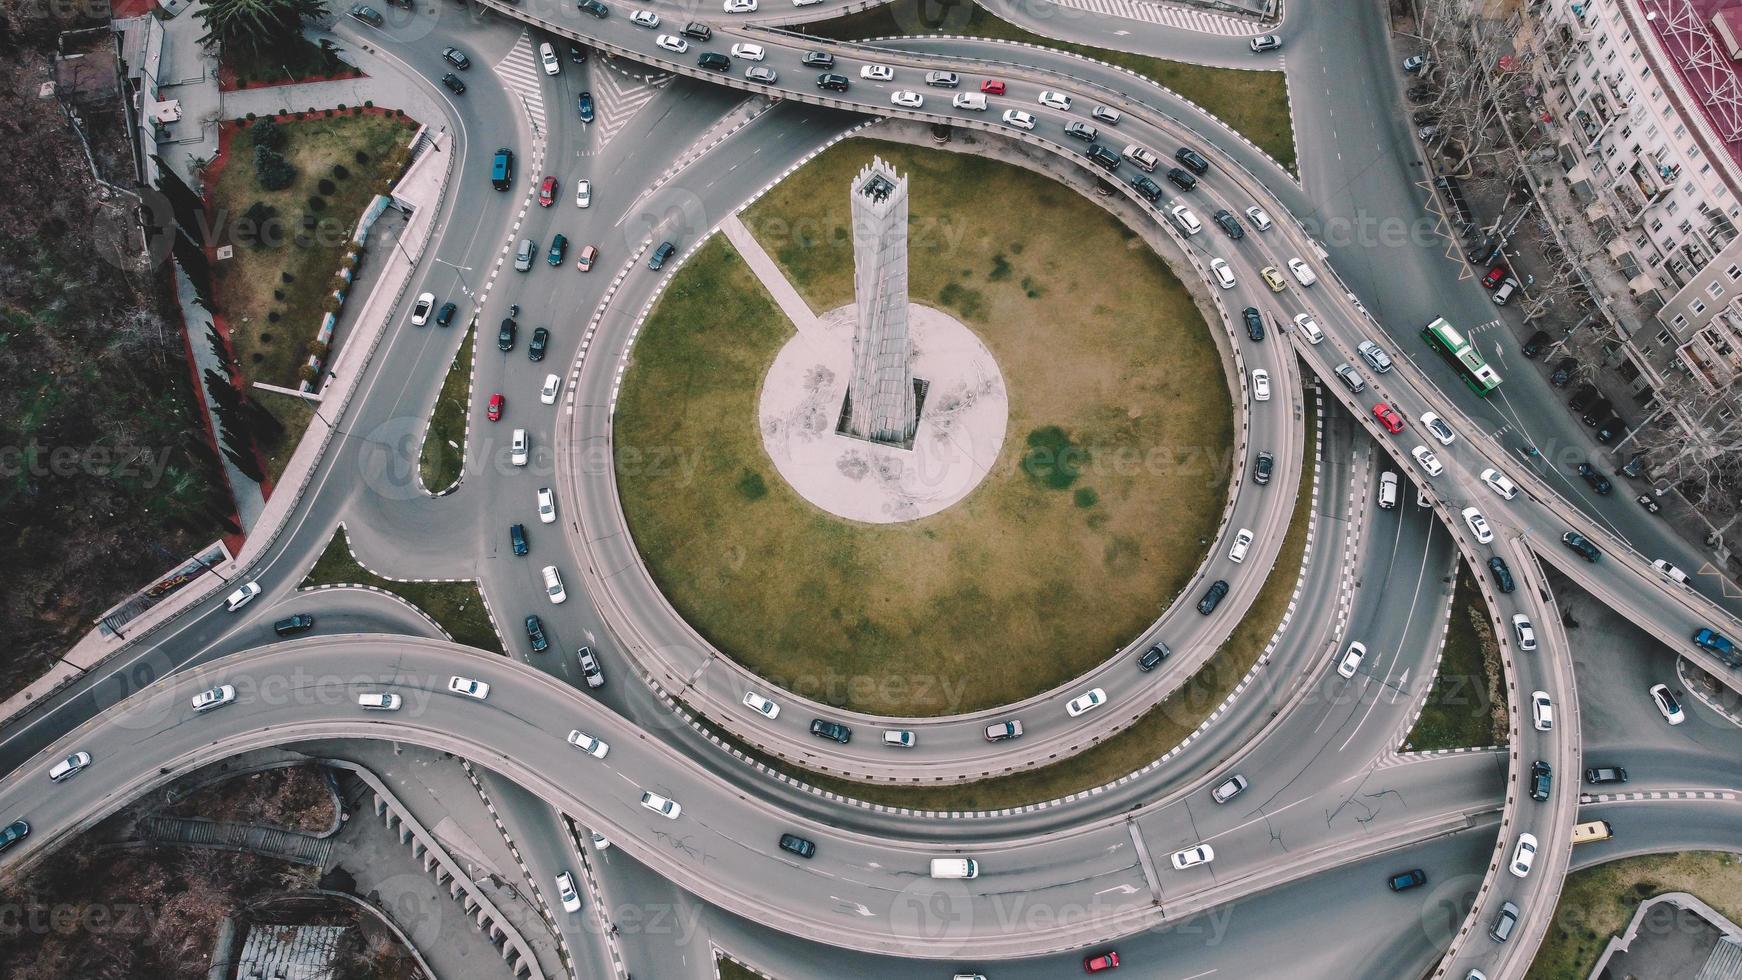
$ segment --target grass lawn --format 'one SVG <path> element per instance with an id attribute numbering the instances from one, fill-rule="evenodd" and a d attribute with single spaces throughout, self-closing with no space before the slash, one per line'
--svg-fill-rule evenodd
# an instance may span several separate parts
<path id="1" fill-rule="evenodd" d="M 269 442 L 262 441 L 260 447 L 266 459 L 266 469 L 274 484 L 278 482 L 314 416 L 317 403 L 293 396 L 252 387 L 248 392 L 252 399 L 276 418 L 284 428 L 277 439 Z"/>
<path id="2" fill-rule="evenodd" d="M 1042 802 L 1104 784 L 1146 766 L 1197 728 L 1255 663 L 1281 621 L 1298 579 L 1311 520 L 1311 479 L 1304 480 L 1277 563 L 1246 617 L 1227 643 L 1181 690 L 1119 734 L 1062 762 L 1013 775 L 958 785 L 915 787 L 869 784 L 819 774 L 766 756 L 737 742 L 713 724 L 708 725 L 721 737 L 772 768 L 814 785 L 849 797 L 894 806 L 928 810 L 990 810 Z M 1313 459 L 1317 435 L 1313 397 L 1308 391 L 1305 459 Z"/>
<path id="3" fill-rule="evenodd" d="M 1468 568 L 1460 561 L 1454 601 L 1439 670 L 1424 709 L 1406 743 L 1410 750 L 1421 751 L 1467 747 L 1483 747 L 1504 744 L 1507 729 L 1506 706 L 1503 695 L 1503 675 L 1497 646 L 1482 598 Z"/>
<path id="4" fill-rule="evenodd" d="M 1282 72 L 1229 69 L 1196 65 L 1051 39 L 1001 19 L 970 0 L 956 0 L 969 8 L 965 20 L 959 12 L 927 0 L 895 0 L 891 3 L 828 21 L 795 27 L 800 32 L 841 40 L 942 33 L 1031 43 L 1103 61 L 1148 77 L 1197 104 L 1263 149 L 1291 173 L 1297 171 L 1286 79 Z M 935 10 L 943 10 L 946 23 L 939 27 Z"/>
<path id="5" fill-rule="evenodd" d="M 321 585 L 369 585 L 393 593 L 415 605 L 451 634 L 456 642 L 497 653 L 504 653 L 476 583 L 469 581 L 445 583 L 402 582 L 381 577 L 361 566 L 351 555 L 345 530 L 337 530 L 324 551 L 299 587 L 305 589 Z"/>
<path id="6" fill-rule="evenodd" d="M 763 980 L 762 975 L 752 971 L 729 958 L 721 956 L 716 959 L 717 974 L 720 980 Z"/>
<path id="7" fill-rule="evenodd" d="M 422 444 L 420 460 L 420 473 L 423 486 L 432 492 L 444 491 L 460 479 L 464 463 L 464 449 L 474 351 L 475 326 L 468 331 L 446 376 L 432 412 L 428 433 Z"/>
<path id="8" fill-rule="evenodd" d="M 1681 891 L 1694 895 L 1734 921 L 1742 917 L 1742 873 L 1733 854 L 1694 851 L 1623 859 L 1571 874 L 1566 878 L 1553 921 L 1527 976 L 1527 980 L 1584 980 L 1610 937 L 1624 929 L 1641 902 L 1664 892 Z"/>
<path id="9" fill-rule="evenodd" d="M 352 232 L 366 205 L 404 165 L 403 148 L 416 128 L 408 120 L 372 114 L 284 120 L 280 126 L 286 137 L 283 153 L 298 175 L 288 189 L 263 191 L 256 182 L 252 128 L 237 128 L 230 142 L 229 157 L 210 190 L 208 218 L 214 224 L 216 244 L 234 245 L 233 258 L 214 263 L 214 299 L 230 330 L 232 344 L 246 379 L 294 388 L 314 341 Z M 277 218 L 257 228 L 243 217 L 256 201 L 274 209 Z M 365 253 L 364 263 L 380 260 Z"/>
<path id="10" fill-rule="evenodd" d="M 341 57 L 336 46 L 322 46 L 299 34 L 275 47 L 270 57 L 248 58 L 239 51 L 224 51 L 225 66 L 239 85 L 260 83 L 275 84 L 327 77 L 348 77 L 362 74 L 356 68 Z"/>
<path id="11" fill-rule="evenodd" d="M 915 299 L 948 310 L 973 328 L 997 359 L 1009 392 L 1009 431 L 991 474 L 965 501 L 923 520 L 868 526 L 825 515 L 792 492 L 767 459 L 756 422 L 758 385 L 792 328 L 726 241 L 712 241 L 675 279 L 638 340 L 615 418 L 619 474 L 629 526 L 656 579 L 679 612 L 718 647 L 779 686 L 828 703 L 871 712 L 931 716 L 1014 702 L 1077 676 L 1145 628 L 1186 584 L 1219 520 L 1229 477 L 1233 418 L 1217 352 L 1196 306 L 1163 262 L 1112 217 L 1057 183 L 1012 166 L 929 149 L 855 139 L 831 149 L 781 184 L 749 220 L 819 309 L 848 301 L 850 248 L 772 242 L 786 228 L 834 241 L 830 230 L 847 228 L 847 177 L 876 151 L 913 178 L 910 284 Z M 624 464 L 638 447 L 656 447 L 695 464 L 687 479 Z M 1080 452 L 1081 465 L 1054 462 Z"/>

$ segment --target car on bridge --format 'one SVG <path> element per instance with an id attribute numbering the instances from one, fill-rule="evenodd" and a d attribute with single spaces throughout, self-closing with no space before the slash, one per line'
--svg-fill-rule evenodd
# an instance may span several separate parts
<path id="1" fill-rule="evenodd" d="M 30 826 L 27 821 L 20 819 L 10 824 L 0 831 L 0 852 L 5 851 L 24 839 L 30 833 Z"/>
<path id="2" fill-rule="evenodd" d="M 555 884 L 560 903 L 564 911 L 569 913 L 578 912 L 581 908 L 581 901 L 571 872 L 565 871 L 555 876 Z"/>
<path id="3" fill-rule="evenodd" d="M 846 725 L 822 719 L 813 719 L 810 725 L 809 730 L 812 735 L 834 741 L 841 744 L 848 744 L 851 739 L 851 729 Z"/>
<path id="4" fill-rule="evenodd" d="M 1269 484 L 1274 467 L 1275 456 L 1267 451 L 1260 451 L 1255 458 L 1253 479 L 1257 485 L 1264 485 Z"/>
<path id="5" fill-rule="evenodd" d="M 638 10 L 631 13 L 630 18 L 631 23 L 647 29 L 656 29 L 661 22 L 658 14 L 648 10 Z"/>
<path id="6" fill-rule="evenodd" d="M 1324 334 L 1310 314 L 1302 313 L 1296 315 L 1293 320 L 1296 329 L 1309 344 L 1316 346 L 1324 340 Z"/>
<path id="7" fill-rule="evenodd" d="M 1374 416 L 1390 434 L 1397 434 L 1402 432 L 1405 426 L 1404 420 L 1400 414 L 1386 402 L 1381 402 L 1374 405 L 1372 411 Z"/>
<path id="8" fill-rule="evenodd" d="M 1426 475 L 1433 478 L 1443 473 L 1443 466 L 1432 451 L 1422 445 L 1418 445 L 1411 450 L 1411 454 Z"/>
<path id="9" fill-rule="evenodd" d="M 1562 534 L 1562 540 L 1565 545 L 1576 552 L 1587 561 L 1595 563 L 1600 559 L 1601 553 L 1589 540 L 1575 532 L 1569 531 Z"/>
<path id="10" fill-rule="evenodd" d="M 1263 321 L 1259 311 L 1254 307 L 1247 307 L 1242 312 L 1243 321 L 1249 337 L 1253 342 L 1262 342 L 1265 335 Z"/>
<path id="11" fill-rule="evenodd" d="M 1537 641 L 1532 622 L 1527 615 L 1521 613 L 1513 615 L 1511 620 L 1517 640 L 1520 651 L 1529 652 L 1537 650 Z"/>
<path id="12" fill-rule="evenodd" d="M 915 733 L 910 730 L 886 730 L 883 734 L 883 744 L 894 747 L 905 748 L 913 748 L 917 743 Z"/>
<path id="13" fill-rule="evenodd" d="M 1511 500 L 1518 495 L 1519 487 L 1496 469 L 1489 468 L 1483 470 L 1480 476 L 1481 480 L 1504 499 Z"/>
<path id="14" fill-rule="evenodd" d="M 1521 878 L 1527 877 L 1532 866 L 1537 852 L 1537 840 L 1534 835 L 1527 833 L 1520 833 L 1509 869 L 1514 876 Z"/>
<path id="15" fill-rule="evenodd" d="M 1208 844 L 1202 844 L 1177 851 L 1171 857 L 1171 862 L 1176 870 L 1184 870 L 1194 867 L 1211 863 L 1214 859 L 1214 851 L 1212 846 Z"/>
<path id="16" fill-rule="evenodd" d="M 1083 964 L 1086 973 L 1097 973 L 1115 969 L 1120 965 L 1120 959 L 1116 951 L 1109 950 L 1104 952 L 1085 957 Z"/>
<path id="17" fill-rule="evenodd" d="M 450 677 L 447 689 L 452 693 L 480 700 L 487 700 L 490 688 L 488 683 L 474 679 L 456 675 Z"/>
<path id="18" fill-rule="evenodd" d="M 1069 94 L 1049 90 L 1041 92 L 1037 98 L 1038 104 L 1060 111 L 1069 112 L 1072 106 L 1072 100 Z"/>
<path id="19" fill-rule="evenodd" d="M 1734 642 L 1723 635 L 1709 628 L 1702 628 L 1692 635 L 1692 640 L 1696 645 L 1713 653 L 1725 659 L 1727 663 L 1733 658 L 1738 656 Z"/>
<path id="20" fill-rule="evenodd" d="M 1105 703 L 1107 699 L 1104 689 L 1100 688 L 1095 688 L 1071 700 L 1067 705 L 1067 714 L 1071 717 L 1078 717 Z"/>
<path id="21" fill-rule="evenodd" d="M 1532 764 L 1530 780 L 1530 795 L 1533 800 L 1540 802 L 1544 802 L 1548 800 L 1551 794 L 1552 784 L 1552 768 L 1546 761 L 1537 760 Z"/>
<path id="22" fill-rule="evenodd" d="M 774 702 L 756 692 L 751 691 L 745 693 L 741 703 L 745 706 L 771 720 L 777 718 L 780 710 L 779 706 Z"/>
<path id="23" fill-rule="evenodd" d="M 89 766 L 92 761 L 91 753 L 84 751 L 78 751 L 63 759 L 50 769 L 48 775 L 52 782 L 60 782 L 70 778 Z"/>
<path id="24" fill-rule="evenodd" d="M 1023 733 L 1023 728 L 1020 720 L 1011 720 L 988 725 L 984 733 L 987 741 L 994 742 L 1019 738 Z"/>
<path id="25" fill-rule="evenodd" d="M 778 847 L 782 850 L 806 859 L 813 857 L 816 852 L 816 845 L 811 840 L 788 833 L 783 833 L 778 840 Z"/>
<path id="26" fill-rule="evenodd" d="M 1225 804 L 1238 796 L 1248 788 L 1249 782 L 1244 775 L 1235 773 L 1214 788 L 1211 795 L 1214 802 L 1218 804 Z"/>
<path id="27" fill-rule="evenodd" d="M 687 53 L 689 46 L 688 42 L 682 38 L 669 34 L 661 34 L 656 39 L 656 45 L 665 50 L 680 54 Z"/>
<path id="28" fill-rule="evenodd" d="M 1479 510 L 1474 507 L 1466 507 L 1461 513 L 1465 522 L 1479 544 L 1490 544 L 1494 538 L 1492 530 Z"/>
<path id="29" fill-rule="evenodd" d="M 1149 671 L 1160 665 L 1172 653 L 1167 644 L 1157 641 L 1137 659 L 1138 668 L 1145 672 Z"/>
<path id="30" fill-rule="evenodd" d="M 642 806 L 670 820 L 677 820 L 682 811 L 681 805 L 675 801 L 661 795 L 647 791 L 643 791 L 640 801 Z"/>
<path id="31" fill-rule="evenodd" d="M 1033 115 L 1024 111 L 1013 109 L 1008 109 L 1002 115 L 1002 119 L 1005 124 L 1027 131 L 1035 129 L 1036 121 Z"/>
<path id="32" fill-rule="evenodd" d="M 1531 696 L 1531 701 L 1533 724 L 1536 730 L 1543 731 L 1550 731 L 1553 727 L 1553 709 L 1552 702 L 1548 694 L 1543 691 L 1534 691 Z"/>
<path id="33" fill-rule="evenodd" d="M 1500 592 L 1504 594 L 1509 594 L 1515 591 L 1515 584 L 1507 563 L 1500 556 L 1493 556 L 1488 559 L 1488 566 Z"/>
<path id="34" fill-rule="evenodd" d="M 1211 615 L 1229 590 L 1229 584 L 1224 580 L 1216 580 L 1210 585 L 1197 605 L 1197 610 L 1204 615 Z"/>
<path id="35" fill-rule="evenodd" d="M 609 744 L 580 730 L 571 730 L 567 737 L 568 743 L 575 746 L 594 758 L 601 759 L 605 758 L 609 750 Z"/>

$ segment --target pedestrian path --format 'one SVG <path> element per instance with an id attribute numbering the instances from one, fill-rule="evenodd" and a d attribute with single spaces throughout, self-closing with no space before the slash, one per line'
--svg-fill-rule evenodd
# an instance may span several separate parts
<path id="1" fill-rule="evenodd" d="M 503 79 L 506 86 L 525 104 L 536 133 L 547 132 L 542 82 L 544 76 L 530 32 L 523 31 L 508 54 L 491 68 Z"/>
<path id="2" fill-rule="evenodd" d="M 1264 32 L 1264 26 L 1255 22 L 1203 10 L 1149 0 L 1049 0 L 1057 6 L 1210 35 L 1230 37 L 1252 36 Z"/>
<path id="3" fill-rule="evenodd" d="M 721 223 L 721 229 L 728 239 L 801 335 L 812 338 L 819 344 L 827 345 L 829 341 L 821 321 L 738 216 L 734 213 Z"/>
<path id="4" fill-rule="evenodd" d="M 659 81 L 649 82 L 625 78 L 612 71 L 594 71 L 596 124 L 597 135 L 589 154 L 599 154 L 611 140 L 629 124 L 640 110 L 657 95 L 660 88 L 674 76 L 666 75 Z"/>

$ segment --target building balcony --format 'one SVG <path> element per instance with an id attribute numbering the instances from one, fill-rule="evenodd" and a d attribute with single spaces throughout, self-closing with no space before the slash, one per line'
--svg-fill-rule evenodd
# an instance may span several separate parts
<path id="1" fill-rule="evenodd" d="M 1691 339 L 1676 349 L 1677 358 L 1695 380 L 1709 393 L 1723 393 L 1742 378 L 1742 363 L 1736 358 L 1733 347 L 1730 356 L 1725 356 L 1707 335 L 1710 331 L 1702 330 L 1695 333 Z"/>

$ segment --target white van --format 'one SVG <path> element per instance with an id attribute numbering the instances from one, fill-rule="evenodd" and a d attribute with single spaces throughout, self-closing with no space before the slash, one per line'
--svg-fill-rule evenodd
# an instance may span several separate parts
<path id="1" fill-rule="evenodd" d="M 1495 291 L 1492 298 L 1495 305 L 1505 305 L 1517 289 L 1519 285 L 1515 279 L 1507 277 Z"/>
<path id="2" fill-rule="evenodd" d="M 953 97 L 952 104 L 955 108 L 976 111 L 985 111 L 987 107 L 987 100 L 984 94 L 976 93 L 959 93 Z"/>
<path id="3" fill-rule="evenodd" d="M 1399 482 L 1397 474 L 1390 471 L 1386 471 L 1381 474 L 1378 501 L 1378 506 L 1383 509 L 1392 509 L 1397 507 Z"/>
<path id="4" fill-rule="evenodd" d="M 976 878 L 978 874 L 978 865 L 973 859 L 949 858 L 937 858 L 930 861 L 930 876 L 935 879 L 969 879 Z"/>
<path id="5" fill-rule="evenodd" d="M 511 462 L 515 467 L 527 465 L 529 457 L 529 440 L 527 432 L 523 427 L 513 430 L 511 442 Z"/>
<path id="6" fill-rule="evenodd" d="M 1126 146 L 1122 152 L 1123 157 L 1147 172 L 1154 173 L 1160 161 L 1153 151 L 1139 144 L 1131 144 Z"/>

